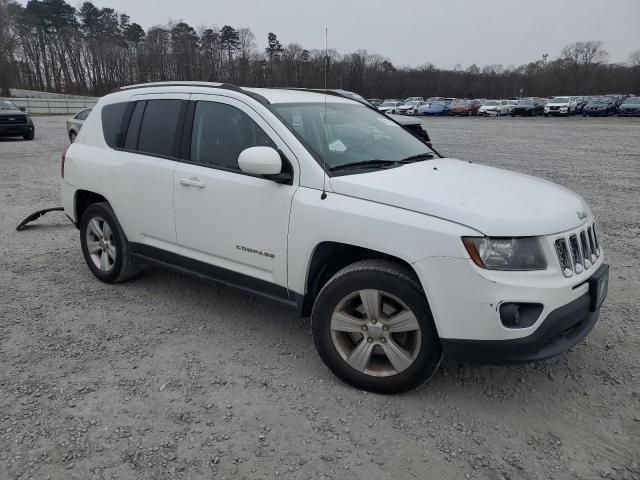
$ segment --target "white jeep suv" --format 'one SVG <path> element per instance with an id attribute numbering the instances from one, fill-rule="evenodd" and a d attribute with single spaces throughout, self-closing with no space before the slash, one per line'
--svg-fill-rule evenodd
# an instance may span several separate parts
<path id="1" fill-rule="evenodd" d="M 608 273 L 590 209 L 578 195 L 546 181 L 471 162 L 442 157 L 389 117 L 359 102 L 338 95 L 297 90 L 240 88 L 224 84 L 185 82 L 131 86 L 101 98 L 63 158 L 63 200 L 66 213 L 79 228 L 81 247 L 88 267 L 99 280 L 110 283 L 133 277 L 142 263 L 156 264 L 230 285 L 286 303 L 311 318 L 314 344 L 323 360 L 338 377 L 358 387 L 379 392 L 398 392 L 413 388 L 433 374 L 443 356 L 502 363 L 536 360 L 562 353 L 587 335 L 595 324 L 607 290 Z"/>

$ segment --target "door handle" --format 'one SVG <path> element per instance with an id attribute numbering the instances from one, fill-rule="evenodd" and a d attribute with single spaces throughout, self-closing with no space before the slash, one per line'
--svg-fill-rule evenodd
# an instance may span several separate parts
<path id="1" fill-rule="evenodd" d="M 202 182 L 196 177 L 189 178 L 183 177 L 181 177 L 177 179 L 181 185 L 187 186 L 191 186 L 199 188 L 205 188 L 205 184 Z"/>

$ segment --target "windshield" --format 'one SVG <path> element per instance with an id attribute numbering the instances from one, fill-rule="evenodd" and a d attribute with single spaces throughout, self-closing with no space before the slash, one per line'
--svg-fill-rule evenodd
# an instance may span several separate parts
<path id="1" fill-rule="evenodd" d="M 533 100 L 529 99 L 521 99 L 518 103 L 518 105 L 532 105 L 534 104 Z"/>
<path id="2" fill-rule="evenodd" d="M 589 101 L 590 104 L 604 104 L 608 103 L 608 99 L 602 98 L 596 98 Z"/>
<path id="3" fill-rule="evenodd" d="M 495 100 L 490 100 L 484 103 L 485 106 L 495 106 L 499 105 L 499 102 Z"/>
<path id="4" fill-rule="evenodd" d="M 553 99 L 552 97 L 551 103 L 569 103 L 569 98 L 567 97 L 554 97 Z"/>
<path id="5" fill-rule="evenodd" d="M 414 106 L 418 104 L 419 103 L 421 102 L 417 101 L 408 101 L 410 102 L 406 102 L 405 105 L 410 106 Z"/>
<path id="6" fill-rule="evenodd" d="M 629 97 L 622 103 L 625 104 L 640 104 L 640 97 Z"/>
<path id="7" fill-rule="evenodd" d="M 383 106 L 395 106 L 399 103 L 395 101 L 384 101 L 382 105 Z"/>
<path id="8" fill-rule="evenodd" d="M 303 141 L 319 162 L 326 162 L 326 166 L 330 169 L 359 162 L 376 161 L 400 161 L 414 156 L 433 155 L 433 151 L 402 127 L 384 115 L 362 105 L 346 103 L 309 103 L 283 103 L 270 106 L 287 126 Z"/>
<path id="9" fill-rule="evenodd" d="M 469 104 L 470 102 L 467 100 L 455 100 L 450 104 L 453 106 L 464 106 Z"/>
<path id="10" fill-rule="evenodd" d="M 19 109 L 13 102 L 6 100 L 0 100 L 0 110 L 19 110 Z"/>

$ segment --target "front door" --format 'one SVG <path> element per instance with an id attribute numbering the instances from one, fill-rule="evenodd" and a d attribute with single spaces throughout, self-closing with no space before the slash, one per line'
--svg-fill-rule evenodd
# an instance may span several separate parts
<path id="1" fill-rule="evenodd" d="M 174 172 L 174 207 L 177 238 L 182 264 L 189 268 L 208 271 L 211 275 L 251 289 L 264 290 L 277 296 L 286 295 L 287 238 L 291 203 L 299 179 L 295 158 L 278 136 L 258 114 L 243 102 L 223 96 L 202 94 L 190 96 L 194 106 L 189 158 L 178 164 Z M 238 156 L 242 150 L 253 146 L 269 146 L 280 149 L 292 161 L 294 172 L 294 185 L 280 184 L 268 179 L 245 174 L 238 167 Z"/>

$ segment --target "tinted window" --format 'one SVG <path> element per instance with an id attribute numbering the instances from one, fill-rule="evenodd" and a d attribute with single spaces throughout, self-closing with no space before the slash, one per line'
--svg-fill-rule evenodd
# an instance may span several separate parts
<path id="1" fill-rule="evenodd" d="M 180 111 L 182 104 L 182 100 L 166 99 L 168 100 L 150 100 L 146 102 L 146 106 L 140 128 L 137 151 L 162 156 L 174 156 L 174 145 L 179 118 Z"/>
<path id="2" fill-rule="evenodd" d="M 191 161 L 231 169 L 238 170 L 238 156 L 244 149 L 255 146 L 268 146 L 276 148 L 276 146 L 266 134 L 250 117 L 240 110 L 230 105 L 212 102 L 197 102 L 193 126 L 191 145 Z"/>
<path id="3" fill-rule="evenodd" d="M 128 126 L 124 148 L 128 150 L 137 150 L 138 140 L 138 134 L 140 130 L 142 116 L 145 110 L 146 101 L 138 101 L 132 113 L 130 121 Z"/>
<path id="4" fill-rule="evenodd" d="M 129 104 L 125 102 L 123 103 L 119 103 L 107 105 L 102 108 L 101 114 L 104 138 L 108 146 L 112 148 L 120 148 L 123 142 L 123 118 Z"/>

